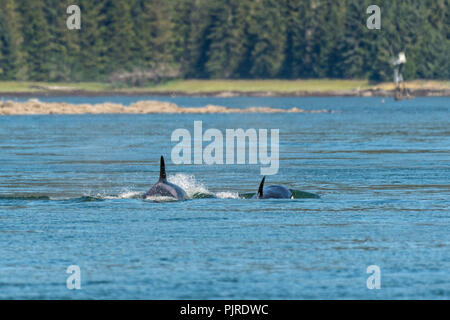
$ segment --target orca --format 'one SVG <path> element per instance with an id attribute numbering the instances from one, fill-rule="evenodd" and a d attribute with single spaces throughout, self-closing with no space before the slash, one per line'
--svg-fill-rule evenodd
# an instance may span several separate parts
<path id="1" fill-rule="evenodd" d="M 165 167 L 165 163 L 164 158 L 165 157 L 161 156 L 160 163 L 160 176 L 158 182 L 152 186 L 152 187 L 148 192 L 143 195 L 143 199 L 146 199 L 150 197 L 166 197 L 173 198 L 177 200 L 184 200 L 188 198 L 184 190 L 180 187 L 174 184 L 167 181 Z"/>
<path id="2" fill-rule="evenodd" d="M 294 199 L 294 196 L 292 192 L 287 188 L 281 185 L 273 185 L 266 187 L 264 187 L 265 177 L 266 176 L 264 176 L 260 184 L 258 191 L 258 193 L 253 196 L 253 198 L 260 199 Z"/>

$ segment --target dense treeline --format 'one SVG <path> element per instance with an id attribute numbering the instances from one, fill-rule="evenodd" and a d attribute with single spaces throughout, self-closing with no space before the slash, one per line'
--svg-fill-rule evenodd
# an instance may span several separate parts
<path id="1" fill-rule="evenodd" d="M 389 60 L 400 51 L 405 51 L 408 59 L 404 72 L 406 78 L 450 79 L 450 39 L 449 0 L 376 0 L 381 9 L 381 30 L 368 30 L 366 26 L 368 16 L 366 9 L 373 0 L 76 0 L 0 0 L 0 79 L 17 80 L 70 81 L 103 80 L 115 73 L 137 70 L 150 70 L 164 66 L 178 68 L 181 77 L 192 78 L 368 78 L 374 80 L 389 80 L 393 77 Z M 68 30 L 66 26 L 67 6 L 78 3 L 82 14 L 82 30 Z"/>

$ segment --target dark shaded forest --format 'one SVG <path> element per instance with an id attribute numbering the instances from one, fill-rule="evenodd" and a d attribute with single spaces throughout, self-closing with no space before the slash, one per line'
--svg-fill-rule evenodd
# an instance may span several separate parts
<path id="1" fill-rule="evenodd" d="M 218 78 L 225 79 L 282 78 L 356 78 L 377 81 L 392 80 L 392 68 L 389 61 L 400 51 L 405 51 L 408 61 L 403 72 L 406 79 L 449 79 L 450 35 L 449 0 L 212 0 L 79 0 L 75 1 L 55 0 L 0 0 L 0 80 L 70 81 L 102 81 L 122 72 L 147 71 L 151 74 L 160 72 L 160 79 L 167 73 L 180 78 Z M 368 30 L 366 8 L 373 3 L 381 7 L 381 30 Z M 81 30 L 68 30 L 66 8 L 75 3 L 81 8 Z"/>

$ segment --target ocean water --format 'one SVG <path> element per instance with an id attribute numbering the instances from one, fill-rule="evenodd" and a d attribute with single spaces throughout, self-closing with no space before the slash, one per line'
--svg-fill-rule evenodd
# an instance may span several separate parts
<path id="1" fill-rule="evenodd" d="M 450 98 L 419 98 L 400 102 L 379 98 L 266 98 L 120 97 L 39 97 L 44 101 L 79 103 L 115 102 L 126 104 L 143 99 L 171 101 L 185 107 L 212 104 L 234 107 L 267 106 L 282 108 L 298 107 L 309 110 L 329 109 L 329 113 L 272 114 L 94 115 L 0 116 L 0 299 L 450 299 Z M 177 127 L 193 131 L 194 121 L 202 121 L 204 129 L 280 129 L 279 173 L 266 178 L 266 184 L 279 184 L 320 195 L 321 199 L 268 200 L 243 199 L 242 194 L 256 192 L 261 178 L 260 165 L 176 165 L 171 160 L 171 134 Z M 195 199 L 179 202 L 146 202 L 139 197 L 158 180 L 160 155 L 165 155 L 169 179 L 183 187 Z M 67 267 L 77 264 L 81 271 L 81 290 L 67 290 Z M 378 265 L 381 273 L 381 289 L 367 289 L 367 266 Z M 211 194 L 210 198 L 195 198 L 196 193 Z"/>

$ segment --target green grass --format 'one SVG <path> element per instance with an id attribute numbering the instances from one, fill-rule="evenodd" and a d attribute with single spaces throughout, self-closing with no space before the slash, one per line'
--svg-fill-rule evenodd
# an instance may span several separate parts
<path id="1" fill-rule="evenodd" d="M 59 91 L 82 91 L 94 93 L 97 92 L 118 92 L 131 93 L 160 92 L 164 93 L 179 92 L 188 94 L 226 92 L 261 92 L 286 93 L 303 91 L 307 92 L 348 91 L 360 89 L 377 88 L 390 90 L 393 89 L 393 83 L 387 83 L 375 85 L 370 85 L 367 80 L 339 80 L 321 79 L 319 80 L 173 80 L 157 85 L 150 85 L 142 87 L 132 87 L 120 86 L 108 83 L 93 82 L 73 83 L 26 82 L 12 81 L 0 81 L 0 93 L 39 93 Z M 417 88 L 436 89 L 450 89 L 450 81 L 434 81 L 417 80 L 408 83 L 408 86 L 413 89 Z"/>
<path id="2" fill-rule="evenodd" d="M 179 81 L 171 81 L 148 89 L 151 91 L 176 91 L 192 93 L 207 92 L 221 92 L 225 91 L 248 92 L 277 92 L 284 93 L 300 91 L 326 91 L 351 90 L 368 86 L 368 82 L 364 80 L 183 80 Z"/>
<path id="3" fill-rule="evenodd" d="M 0 81 L 0 93 L 11 93 L 16 92 L 20 93 L 33 92 L 43 92 L 47 91 L 52 88 L 59 88 L 60 90 L 64 89 L 70 91 L 81 90 L 90 92 L 103 91 L 108 91 L 114 88 L 109 84 L 98 83 L 94 82 L 74 83 L 61 83 L 39 82 L 30 82 L 8 81 Z"/>

